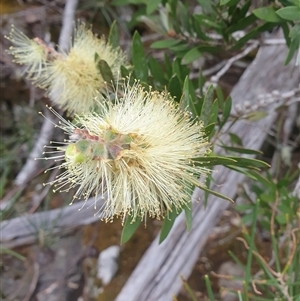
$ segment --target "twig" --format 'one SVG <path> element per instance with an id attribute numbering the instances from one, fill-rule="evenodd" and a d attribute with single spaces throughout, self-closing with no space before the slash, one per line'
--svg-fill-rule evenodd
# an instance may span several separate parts
<path id="1" fill-rule="evenodd" d="M 51 187 L 50 185 L 46 185 L 48 186 L 44 187 L 43 191 L 34 197 L 33 198 L 33 202 L 32 206 L 28 212 L 30 214 L 34 213 L 37 209 L 41 203 L 44 198 L 45 198 L 49 191 Z M 57 169 L 54 169 L 49 178 L 49 182 L 52 182 L 55 178 L 59 172 L 59 171 L 58 167 Z"/>
<path id="2" fill-rule="evenodd" d="M 45 119 L 41 130 L 38 138 L 31 152 L 30 153 L 26 163 L 18 174 L 15 180 L 15 184 L 18 186 L 25 186 L 28 181 L 36 172 L 38 168 L 38 164 L 35 158 L 40 157 L 42 153 L 44 145 L 48 143 L 51 139 L 54 127 L 53 123 L 55 123 L 55 117 L 48 109 L 44 109 L 44 114 L 47 119 Z"/>
<path id="3" fill-rule="evenodd" d="M 217 83 L 222 76 L 227 72 L 234 62 L 244 57 L 259 46 L 259 42 L 257 41 L 253 41 L 253 43 L 240 53 L 232 57 L 228 60 L 223 68 L 215 75 L 211 77 L 210 81 L 213 83 Z"/>
<path id="4" fill-rule="evenodd" d="M 44 122 L 41 131 L 37 140 L 25 164 L 21 170 L 18 174 L 15 180 L 15 184 L 21 186 L 26 184 L 28 179 L 35 173 L 38 167 L 38 161 L 33 160 L 37 157 L 39 157 L 42 152 L 43 146 L 48 143 L 51 139 L 54 128 L 53 124 L 54 120 L 54 116 L 51 116 L 52 114 L 46 110 L 44 115 L 48 118 L 44 120 Z M 64 11 L 62 28 L 59 39 L 59 46 L 60 50 L 67 51 L 69 47 L 70 36 L 72 35 L 73 21 L 78 0 L 67 0 L 66 5 Z"/>
<path id="5" fill-rule="evenodd" d="M 33 264 L 33 275 L 31 283 L 28 291 L 23 301 L 29 301 L 36 288 L 38 282 L 39 274 L 39 264 L 35 262 Z"/>

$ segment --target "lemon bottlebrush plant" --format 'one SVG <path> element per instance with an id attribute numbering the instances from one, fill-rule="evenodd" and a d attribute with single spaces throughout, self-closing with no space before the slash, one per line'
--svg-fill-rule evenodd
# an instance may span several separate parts
<path id="1" fill-rule="evenodd" d="M 80 23 L 75 30 L 72 44 L 68 53 L 64 52 L 58 52 L 53 48 L 47 45 L 39 38 L 30 39 L 25 35 L 14 27 L 7 38 L 14 44 L 7 51 L 15 57 L 15 62 L 26 66 L 25 72 L 30 80 L 39 87 L 45 89 L 52 100 L 57 106 L 71 113 L 77 113 L 88 112 L 98 106 L 95 97 L 106 88 L 105 81 L 98 65 L 103 62 L 109 66 L 113 77 L 117 76 L 121 65 L 128 66 L 126 56 L 119 47 L 114 47 L 105 41 L 104 37 L 98 38 L 84 23 Z"/>
<path id="2" fill-rule="evenodd" d="M 193 158 L 207 155 L 210 150 L 208 141 L 203 132 L 203 126 L 201 122 L 191 121 L 189 114 L 180 110 L 167 92 L 145 91 L 137 82 L 133 86 L 125 85 L 124 90 L 118 87 L 113 103 L 108 99 L 100 102 L 101 113 L 86 113 L 75 118 L 75 123 L 71 123 L 60 117 L 59 127 L 69 135 L 68 145 L 57 148 L 61 155 L 57 154 L 54 159 L 64 158 L 65 162 L 58 167 L 66 170 L 49 184 L 55 184 L 55 189 L 61 191 L 68 191 L 72 188 L 77 188 L 74 198 L 83 198 L 87 200 L 91 195 L 95 195 L 95 207 L 102 218 L 106 220 L 112 220 L 115 215 L 124 218 L 129 215 L 133 222 L 138 216 L 141 220 L 148 216 L 160 219 L 165 217 L 166 213 L 174 209 L 180 211 L 185 204 L 189 203 L 191 195 L 191 186 L 200 185 L 198 177 L 207 174 L 209 169 L 193 165 Z M 101 198 L 105 198 L 104 206 L 97 208 L 97 202 Z"/>

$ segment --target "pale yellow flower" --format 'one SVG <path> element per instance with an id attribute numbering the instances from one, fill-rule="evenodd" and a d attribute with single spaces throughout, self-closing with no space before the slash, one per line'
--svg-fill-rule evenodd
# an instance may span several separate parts
<path id="1" fill-rule="evenodd" d="M 68 191 L 72 188 L 77 188 L 74 198 L 82 198 L 87 199 L 91 196 L 95 196 L 95 207 L 99 215 L 106 220 L 110 220 L 116 215 L 125 218 L 128 214 L 135 220 L 137 216 L 144 218 L 148 216 L 156 218 L 162 218 L 172 210 L 179 210 L 190 201 L 192 186 L 199 185 L 199 176 L 207 174 L 208 170 L 193 165 L 193 158 L 206 155 L 209 151 L 209 144 L 204 136 L 202 122 L 191 121 L 187 113 L 181 111 L 167 93 L 153 92 L 147 92 L 137 83 L 131 87 L 127 85 L 120 98 L 116 94 L 114 104 L 108 101 L 101 103 L 102 113 L 89 113 L 76 117 L 76 123 L 72 124 L 61 118 L 61 122 L 58 126 L 64 130 L 70 136 L 68 145 L 57 149 L 63 153 L 54 159 L 64 158 L 65 162 L 59 166 L 65 170 L 53 183 L 58 191 Z M 97 201 L 100 197 L 106 199 L 103 207 L 97 209 Z"/>
<path id="2" fill-rule="evenodd" d="M 5 37 L 10 40 L 13 45 L 6 51 L 14 56 L 14 62 L 25 66 L 24 73 L 26 73 L 28 78 L 31 79 L 41 76 L 45 66 L 47 59 L 48 55 L 48 51 L 44 44 L 40 43 L 40 39 L 30 39 L 23 33 L 17 29 L 13 25 L 9 35 Z"/>
<path id="3" fill-rule="evenodd" d="M 39 39 L 31 40 L 21 33 L 13 28 L 9 39 L 13 42 L 15 46 L 11 47 L 9 51 L 14 56 L 16 62 L 27 66 L 26 71 L 30 79 L 32 79 L 37 86 L 46 90 L 52 101 L 60 108 L 66 110 L 70 113 L 75 113 L 80 114 L 84 112 L 88 112 L 96 108 L 98 103 L 95 99 L 99 93 L 102 93 L 104 88 L 106 88 L 106 84 L 99 70 L 98 63 L 103 59 L 111 69 L 113 77 L 116 79 L 120 70 L 121 64 L 128 67 L 128 63 L 124 52 L 119 48 L 114 48 L 106 42 L 104 37 L 98 38 L 84 23 L 80 23 L 75 30 L 72 44 L 69 52 L 58 53 L 54 49 L 49 47 Z"/>

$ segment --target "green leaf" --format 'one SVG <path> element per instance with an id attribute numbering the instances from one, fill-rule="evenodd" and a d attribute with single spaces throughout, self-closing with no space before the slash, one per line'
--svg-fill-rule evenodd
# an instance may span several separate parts
<path id="1" fill-rule="evenodd" d="M 151 44 L 151 48 L 158 49 L 169 48 L 173 46 L 178 45 L 180 42 L 180 40 L 174 39 L 165 39 L 167 40 L 163 40 L 157 41 Z"/>
<path id="2" fill-rule="evenodd" d="M 110 29 L 108 39 L 108 43 L 114 48 L 115 48 L 119 47 L 119 43 L 120 39 L 118 30 L 116 21 L 114 21 L 111 26 Z"/>
<path id="3" fill-rule="evenodd" d="M 243 143 L 240 137 L 233 133 L 229 133 L 230 139 L 232 144 L 234 144 L 238 145 L 243 146 Z"/>
<path id="4" fill-rule="evenodd" d="M 208 125 L 204 128 L 205 135 L 207 136 L 211 136 L 211 135 L 213 132 L 215 128 L 215 123 L 212 123 Z"/>
<path id="5" fill-rule="evenodd" d="M 200 118 L 203 121 L 205 126 L 209 124 L 209 122 L 211 114 L 211 110 L 214 99 L 213 97 L 214 93 L 214 89 L 212 83 L 208 88 L 205 96 L 201 111 Z"/>
<path id="6" fill-rule="evenodd" d="M 300 7 L 296 6 L 289 6 L 280 9 L 276 11 L 276 13 L 280 18 L 291 21 L 299 21 L 300 19 Z"/>
<path id="7" fill-rule="evenodd" d="M 256 159 L 252 158 L 248 158 L 231 156 L 227 158 L 230 158 L 236 161 L 237 162 L 232 165 L 237 166 L 239 166 L 245 168 L 251 168 L 255 167 L 260 168 L 269 168 L 270 166 L 269 164 L 263 161 Z"/>
<path id="8" fill-rule="evenodd" d="M 146 81 L 148 77 L 148 72 L 146 59 L 142 43 L 139 35 L 138 32 L 135 32 L 132 41 L 132 60 L 134 68 L 134 72 L 137 79 L 139 79 L 143 81 Z"/>
<path id="9" fill-rule="evenodd" d="M 153 0 L 145 2 L 147 3 L 146 10 L 146 14 L 149 15 L 153 13 L 158 7 L 159 3 L 160 5 L 161 0 Z"/>
<path id="10" fill-rule="evenodd" d="M 209 120 L 209 124 L 212 123 L 216 123 L 218 118 L 219 106 L 218 98 L 217 100 L 216 98 L 213 102 L 211 109 L 211 115 Z"/>
<path id="11" fill-rule="evenodd" d="M 125 78 L 129 77 L 130 73 L 127 69 L 125 69 L 127 68 L 122 65 L 120 69 L 121 71 L 121 75 L 124 79 Z"/>
<path id="12" fill-rule="evenodd" d="M 254 14 L 250 14 L 250 15 L 244 18 L 243 18 L 236 23 L 235 23 L 229 27 L 228 28 L 226 31 L 226 33 L 232 33 L 237 31 L 242 30 L 251 25 L 254 24 L 254 23 L 256 20 L 257 19 Z"/>
<path id="13" fill-rule="evenodd" d="M 199 188 L 204 191 L 215 196 L 217 196 L 217 197 L 231 202 L 234 203 L 234 202 L 231 198 L 224 195 L 208 188 L 204 186 L 203 187 L 201 183 L 196 184 L 196 181 L 194 184 Z"/>
<path id="14" fill-rule="evenodd" d="M 253 10 L 253 14 L 258 18 L 267 22 L 278 23 L 284 21 L 277 15 L 275 10 L 274 7 L 270 6 L 269 7 L 265 7 L 259 8 Z"/>
<path id="15" fill-rule="evenodd" d="M 129 215 L 126 219 L 122 232 L 121 237 L 121 244 L 125 244 L 133 235 L 134 234 L 141 223 L 142 219 L 140 218 L 135 218 L 137 219 L 133 222 L 131 217 Z"/>
<path id="16" fill-rule="evenodd" d="M 234 46 L 233 45 L 232 50 L 236 50 L 240 48 L 251 39 L 255 38 L 257 36 L 262 32 L 264 32 L 272 30 L 278 24 L 274 23 L 271 23 L 265 23 L 256 27 L 248 32 L 245 36 L 238 40 Z"/>
<path id="17" fill-rule="evenodd" d="M 285 65 L 287 65 L 291 60 L 294 56 L 294 55 L 297 50 L 299 51 L 300 38 L 298 38 L 293 40 L 292 39 L 289 50 L 287 57 L 285 61 Z M 298 56 L 298 61 L 300 60 Z"/>
<path id="18" fill-rule="evenodd" d="M 249 113 L 246 117 L 245 115 L 245 119 L 249 120 L 250 121 L 257 121 L 262 119 L 266 117 L 269 114 L 265 111 L 256 111 Z"/>
<path id="19" fill-rule="evenodd" d="M 158 61 L 151 56 L 150 55 L 148 63 L 150 71 L 153 76 L 155 80 L 159 81 L 162 85 L 164 85 L 166 81 L 164 77 L 164 73 L 163 71 L 160 63 L 158 63 Z"/>
<path id="20" fill-rule="evenodd" d="M 262 152 L 258 150 L 249 149 L 245 148 L 236 147 L 226 146 L 220 146 L 223 148 L 228 151 L 239 153 L 246 154 L 251 154 L 258 155 L 262 154 Z"/>
<path id="21" fill-rule="evenodd" d="M 173 74 L 172 71 L 172 66 L 170 60 L 170 59 L 165 52 L 164 59 L 164 66 L 165 72 L 168 78 L 171 78 Z"/>
<path id="22" fill-rule="evenodd" d="M 105 81 L 109 84 L 113 84 L 114 86 L 114 80 L 112 72 L 109 66 L 105 60 L 100 60 L 97 65 L 104 80 Z"/>
<path id="23" fill-rule="evenodd" d="M 189 203 L 185 205 L 183 209 L 184 209 L 185 214 L 186 224 L 187 231 L 190 231 L 192 227 L 192 204 L 190 201 Z"/>
<path id="24" fill-rule="evenodd" d="M 224 165 L 232 165 L 237 162 L 237 161 L 231 158 L 222 156 L 211 155 L 206 157 L 201 157 L 193 158 L 193 163 L 197 166 L 207 166 Z"/>
<path id="25" fill-rule="evenodd" d="M 194 15 L 194 17 L 200 24 L 209 28 L 220 29 L 222 29 L 222 27 L 221 25 L 216 23 L 215 20 L 207 16 L 203 15 Z"/>
<path id="26" fill-rule="evenodd" d="M 188 64 L 196 60 L 202 55 L 200 51 L 199 53 L 198 47 L 194 47 L 196 48 L 193 48 L 186 53 L 182 59 L 182 64 Z"/>
<path id="27" fill-rule="evenodd" d="M 225 5 L 231 1 L 232 0 L 220 0 L 220 5 L 222 5 L 220 6 Z"/>
<path id="28" fill-rule="evenodd" d="M 170 96 L 175 97 L 176 101 L 180 102 L 182 95 L 182 85 L 177 75 L 173 75 L 169 83 L 168 88 L 168 92 L 172 95 Z M 187 105 L 189 104 L 184 103 L 183 106 Z M 183 107 L 182 107 L 183 110 L 187 108 Z"/>
<path id="29" fill-rule="evenodd" d="M 255 169 L 260 168 L 269 168 L 270 166 L 269 164 L 263 161 L 257 159 L 232 156 L 216 156 L 215 154 L 205 157 L 198 157 L 193 159 L 193 163 L 196 165 L 201 166 L 212 166 L 216 165 L 231 166 L 236 166 L 246 168 L 251 168 Z"/>
<path id="30" fill-rule="evenodd" d="M 236 7 L 236 6 L 239 2 L 241 0 L 221 0 L 220 3 L 220 5 L 225 5 L 225 4 L 230 7 L 232 6 Z"/>
<path id="31" fill-rule="evenodd" d="M 159 242 L 159 244 L 163 242 L 168 235 L 173 226 L 174 223 L 176 218 L 179 214 L 181 212 L 177 212 L 175 208 L 174 207 L 172 211 L 169 211 L 169 213 L 167 217 L 165 217 L 160 233 Z"/>
<path id="32" fill-rule="evenodd" d="M 180 102 L 180 107 L 192 113 L 193 118 L 197 117 L 198 116 L 198 112 L 197 111 L 194 103 L 192 97 L 195 96 L 195 92 L 193 89 L 192 84 L 187 76 L 185 79 L 183 87 L 183 93 Z"/>
<path id="33" fill-rule="evenodd" d="M 228 97 L 225 101 L 223 107 L 223 113 L 222 120 L 219 125 L 220 129 L 224 126 L 228 119 L 230 115 L 232 105 L 232 101 L 231 97 Z"/>

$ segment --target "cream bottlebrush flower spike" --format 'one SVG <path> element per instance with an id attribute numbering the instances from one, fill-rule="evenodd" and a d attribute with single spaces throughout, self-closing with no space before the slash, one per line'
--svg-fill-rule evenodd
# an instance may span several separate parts
<path id="1" fill-rule="evenodd" d="M 67 169 L 52 182 L 58 191 L 68 191 L 72 188 L 78 187 L 73 199 L 83 197 L 86 201 L 90 196 L 95 195 L 95 208 L 103 219 L 110 220 L 116 215 L 125 218 L 128 214 L 135 220 L 137 216 L 143 218 L 148 215 L 158 219 L 164 217 L 166 213 L 174 208 L 179 211 L 182 206 L 190 201 L 191 195 L 191 185 L 199 185 L 199 176 L 207 174 L 208 170 L 193 165 L 193 158 L 206 155 L 209 151 L 209 144 L 204 136 L 202 122 L 191 122 L 187 112 L 182 112 L 175 104 L 167 93 L 153 92 L 147 92 L 136 82 L 132 87 L 126 85 L 121 98 L 117 96 L 120 91 L 116 91 L 114 104 L 108 101 L 102 103 L 102 114 L 89 113 L 76 117 L 76 124 L 72 124 L 61 117 L 58 126 L 71 136 L 67 146 L 56 148 L 63 153 L 53 158 L 66 160 L 58 168 Z M 97 208 L 97 200 L 102 197 L 106 198 L 103 208 Z"/>
<path id="2" fill-rule="evenodd" d="M 103 91 L 106 87 L 105 82 L 97 66 L 100 60 L 105 60 L 111 70 L 115 79 L 117 76 L 121 65 L 128 66 L 127 60 L 125 55 L 120 48 L 114 48 L 106 42 L 104 37 L 98 38 L 84 23 L 80 23 L 75 30 L 72 45 L 68 53 L 59 53 L 50 48 L 39 39 L 30 40 L 24 34 L 13 28 L 8 38 L 14 45 L 8 52 L 15 56 L 15 61 L 26 65 L 29 78 L 33 80 L 36 85 L 46 90 L 51 99 L 58 107 L 73 113 L 79 114 L 90 111 L 98 105 L 95 99 L 98 93 Z"/>

